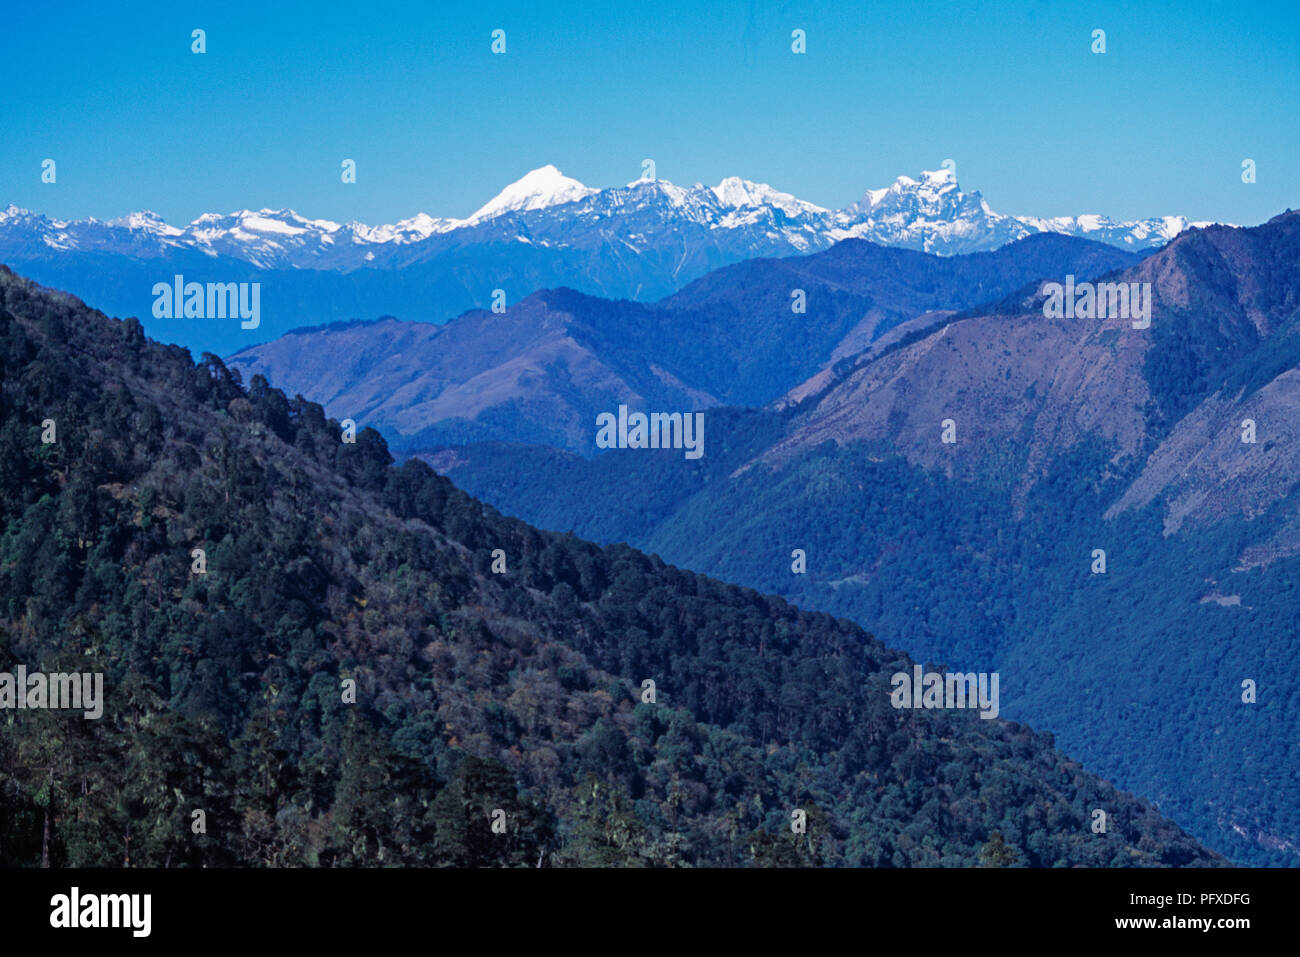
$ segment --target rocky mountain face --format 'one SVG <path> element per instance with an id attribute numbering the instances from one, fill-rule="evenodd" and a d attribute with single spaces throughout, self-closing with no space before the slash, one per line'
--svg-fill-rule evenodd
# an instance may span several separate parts
<path id="1" fill-rule="evenodd" d="M 109 221 L 60 221 L 11 206 L 0 212 L 0 260 L 49 285 L 69 289 L 110 311 L 135 315 L 160 339 L 222 354 L 273 338 L 297 326 L 394 315 L 407 320 L 442 322 L 469 309 L 490 307 L 498 289 L 511 304 L 540 289 L 566 287 L 602 297 L 654 302 L 720 266 L 760 257 L 815 253 L 848 238 L 947 256 L 992 249 L 1034 234 L 1053 233 L 1093 239 L 1135 252 L 1160 245 L 1194 224 L 1178 216 L 1122 223 L 1098 215 L 1044 219 L 994 213 L 978 193 L 963 193 L 950 169 L 900 179 L 841 210 L 826 210 L 765 185 L 730 176 L 714 187 L 683 187 L 650 178 L 614 188 L 592 190 L 549 165 L 529 173 L 464 220 L 420 214 L 390 225 L 339 224 L 280 209 L 205 214 L 184 227 L 170 225 L 148 211 Z M 208 317 L 185 319 L 155 317 L 153 288 L 180 273 L 190 282 L 260 282 L 263 316 L 254 329 Z"/>

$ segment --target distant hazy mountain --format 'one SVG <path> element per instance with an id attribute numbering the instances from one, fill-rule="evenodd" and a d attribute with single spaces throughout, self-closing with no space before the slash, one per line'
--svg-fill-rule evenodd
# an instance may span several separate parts
<path id="1" fill-rule="evenodd" d="M 149 211 L 113 220 L 58 221 L 11 206 L 0 212 L 0 260 L 47 284 L 70 290 L 105 310 L 139 316 L 149 333 L 167 341 L 224 353 L 275 337 L 293 327 L 388 314 L 419 321 L 442 321 L 473 307 L 489 307 L 497 288 L 513 303 L 540 289 L 565 286 L 603 297 L 655 301 L 719 266 L 742 260 L 814 252 L 849 238 L 946 255 L 990 250 L 1035 233 L 1049 232 L 1090 238 L 1134 251 L 1161 245 L 1193 224 L 1179 216 L 1120 223 L 1095 215 L 1046 219 L 994 213 L 978 193 L 963 193 L 949 169 L 899 179 L 841 210 L 826 210 L 769 187 L 730 176 L 715 187 L 680 187 L 663 180 L 640 180 L 618 188 L 591 189 L 547 166 L 528 173 L 466 219 L 436 218 L 422 213 L 392 225 L 341 224 L 273 209 L 204 215 L 184 227 L 171 226 Z M 257 329 L 222 320 L 153 318 L 153 287 L 179 273 L 189 282 L 261 282 L 262 316 Z"/>
<path id="2" fill-rule="evenodd" d="M 1133 263 L 1138 256 L 1106 245 L 1060 235 L 1038 235 L 991 252 L 945 257 L 848 240 L 813 255 L 751 260 L 714 271 L 654 305 L 601 299 L 567 289 L 535 293 L 502 314 L 477 309 L 441 326 L 394 320 L 305 328 L 233 355 L 228 363 L 248 377 L 258 373 L 327 407 L 331 413 L 377 427 L 396 445 L 407 448 L 498 439 L 542 443 L 579 451 L 593 451 L 595 415 L 622 402 L 678 412 L 728 405 L 762 405 L 780 397 L 839 358 L 856 353 L 902 323 L 923 324 L 952 311 L 1002 297 L 1036 279 L 1069 273 L 1085 278 Z"/>
<path id="3" fill-rule="evenodd" d="M 1150 328 L 1138 330 L 1128 318 L 1045 317 L 1043 284 L 1035 283 L 993 305 L 904 325 L 866 350 L 839 359 L 765 409 L 707 411 L 708 451 L 695 463 L 669 453 L 633 450 L 583 457 L 559 449 L 497 444 L 451 447 L 425 457 L 473 493 L 533 523 L 604 541 L 625 541 L 695 570 L 766 589 L 890 634 L 916 655 L 960 662 L 993 660 L 1015 682 L 1008 709 L 1057 733 L 1059 740 L 1121 783 L 1149 795 L 1202 840 L 1243 862 L 1300 865 L 1300 811 L 1289 792 L 1300 771 L 1294 716 L 1299 699 L 1300 615 L 1300 213 L 1288 213 L 1254 229 L 1197 229 L 1104 281 L 1151 284 Z M 807 573 L 792 574 L 791 552 L 806 552 Z"/>

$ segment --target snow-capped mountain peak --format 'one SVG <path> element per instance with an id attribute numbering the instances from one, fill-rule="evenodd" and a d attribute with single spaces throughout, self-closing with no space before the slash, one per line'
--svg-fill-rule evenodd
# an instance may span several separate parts
<path id="1" fill-rule="evenodd" d="M 662 178 L 642 178 L 628 183 L 624 189 L 626 198 L 642 205 L 655 202 L 655 197 L 662 197 L 667 203 L 667 207 L 680 209 L 687 208 L 695 209 L 701 202 L 713 200 L 711 192 L 701 186 L 692 188 L 682 187 Z"/>
<path id="2" fill-rule="evenodd" d="M 392 243 L 398 245 L 420 242 L 436 234 L 447 232 L 465 225 L 464 221 L 446 218 L 436 218 L 422 212 L 391 225 L 383 225 L 372 227 L 356 222 L 348 224 L 355 241 L 374 244 Z"/>
<path id="3" fill-rule="evenodd" d="M 626 266 L 619 258 L 630 250 L 668 264 L 669 278 L 631 281 L 623 294 L 635 297 L 672 292 L 685 277 L 701 269 L 746 258 L 815 252 L 847 237 L 946 255 L 993 249 L 1034 233 L 1052 232 L 1085 237 L 1129 249 L 1146 249 L 1165 243 L 1193 224 L 1178 215 L 1121 223 L 1096 214 L 1045 218 L 1006 215 L 993 211 L 978 192 L 963 193 L 951 168 L 898 177 L 890 186 L 866 191 L 859 201 L 839 210 L 827 210 L 765 184 L 731 176 L 714 186 L 681 187 L 662 179 L 641 178 L 621 187 L 593 190 L 548 164 L 523 175 L 467 219 L 439 218 L 420 213 L 387 226 L 306 218 L 289 209 L 241 210 L 225 214 L 206 213 L 178 229 L 147 210 L 102 223 L 92 218 L 64 222 L 11 205 L 0 210 L 0 260 L 20 261 L 34 249 L 156 257 L 186 248 L 214 258 L 231 257 L 265 268 L 349 271 L 363 267 L 399 269 L 457 252 L 464 245 L 516 243 L 545 248 L 578 248 L 620 263 L 616 271 L 622 282 Z M 580 285 L 583 275 L 565 278 Z"/>
<path id="4" fill-rule="evenodd" d="M 150 210 L 146 210 L 131 213 L 126 216 L 106 221 L 106 226 L 124 228 L 130 230 L 139 230 L 166 236 L 180 236 L 184 231 L 166 223 L 158 214 Z"/>
<path id="5" fill-rule="evenodd" d="M 950 167 L 941 167 L 940 169 L 931 171 L 922 171 L 921 176 L 923 182 L 940 186 L 949 184 L 956 185 L 956 181 L 955 170 Z"/>
<path id="6" fill-rule="evenodd" d="M 10 202 L 4 209 L 0 210 L 0 223 L 3 223 L 24 218 L 30 218 L 34 216 L 33 211 L 20 207 Z"/>
<path id="7" fill-rule="evenodd" d="M 826 213 L 825 209 L 800 200 L 790 194 L 781 192 L 766 184 L 750 182 L 734 175 L 723 179 L 712 191 L 723 206 L 739 208 L 768 206 L 776 208 L 790 216 L 796 216 L 805 213 Z"/>
<path id="8" fill-rule="evenodd" d="M 866 191 L 861 200 L 848 209 L 869 213 L 885 208 L 896 208 L 907 207 L 913 210 L 923 210 L 932 215 L 938 214 L 961 206 L 968 196 L 961 191 L 952 169 L 942 168 L 935 171 L 923 171 L 919 180 L 904 175 L 898 177 L 892 185 L 885 188 Z M 980 202 L 979 193 L 969 195 L 976 203 Z"/>
<path id="9" fill-rule="evenodd" d="M 553 165 L 547 165 L 533 170 L 505 188 L 499 194 L 469 217 L 465 223 L 476 224 L 509 212 L 532 211 L 576 201 L 599 192 L 563 174 Z"/>
<path id="10" fill-rule="evenodd" d="M 310 233 L 332 233 L 342 228 L 340 224 L 327 220 L 312 220 L 301 216 L 292 210 L 263 208 L 255 211 L 245 209 L 228 214 L 207 213 L 197 218 L 189 226 L 196 231 L 221 231 L 238 230 L 258 234 L 276 234 L 294 236 Z M 135 216 L 153 214 L 131 214 Z"/>

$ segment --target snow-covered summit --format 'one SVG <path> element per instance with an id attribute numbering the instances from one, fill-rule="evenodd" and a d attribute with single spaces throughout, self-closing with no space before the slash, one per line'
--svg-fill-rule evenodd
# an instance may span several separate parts
<path id="1" fill-rule="evenodd" d="M 723 179 L 712 191 L 722 205 L 730 207 L 756 207 L 769 206 L 782 210 L 787 216 L 795 216 L 805 213 L 827 213 L 825 209 L 798 199 L 790 194 L 781 192 L 766 184 L 752 182 L 735 176 L 731 176 Z"/>
<path id="2" fill-rule="evenodd" d="M 466 220 L 466 224 L 476 224 L 508 212 L 531 211 L 572 202 L 582 199 L 600 191 L 585 186 L 577 180 L 564 176 L 556 166 L 549 164 L 531 171 L 501 191 L 496 197 L 480 208 Z"/>
<path id="3" fill-rule="evenodd" d="M 146 210 L 131 213 L 123 217 L 108 220 L 106 226 L 125 228 L 129 230 L 140 230 L 166 236 L 180 236 L 184 231 L 166 223 L 158 214 L 150 210 Z"/>
<path id="4" fill-rule="evenodd" d="M 135 212 L 106 223 L 91 218 L 64 222 L 10 204 L 0 211 L 0 254 L 39 248 L 166 256 L 171 249 L 193 249 L 211 257 L 231 256 L 264 268 L 352 270 L 364 266 L 398 268 L 441 253 L 448 244 L 515 243 L 553 247 L 605 245 L 646 253 L 660 249 L 682 257 L 687 235 L 696 248 L 716 250 L 704 259 L 715 263 L 753 256 L 812 252 L 849 237 L 947 255 L 992 249 L 1037 232 L 1055 232 L 1084 237 L 1131 249 L 1149 248 L 1165 243 L 1193 224 L 1179 215 L 1121 223 L 1096 214 L 1047 218 L 1004 215 L 992 210 L 979 192 L 963 192 L 951 167 L 922 171 L 918 177 L 900 176 L 887 187 L 867 190 L 857 202 L 830 211 L 764 184 L 731 175 L 715 186 L 680 187 L 662 179 L 642 178 L 620 187 L 591 189 L 549 164 L 526 173 L 466 219 L 434 217 L 422 212 L 393 224 L 374 226 L 307 218 L 287 208 L 204 214 L 182 227 L 171 226 L 152 211 Z"/>

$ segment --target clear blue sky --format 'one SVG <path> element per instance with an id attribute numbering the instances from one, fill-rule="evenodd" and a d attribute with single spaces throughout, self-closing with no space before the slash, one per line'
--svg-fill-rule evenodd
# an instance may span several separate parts
<path id="1" fill-rule="evenodd" d="M 111 217 L 147 207 L 180 224 L 204 212 L 269 207 L 340 221 L 391 222 L 417 212 L 464 217 L 528 169 L 551 163 L 591 186 L 621 185 L 639 176 L 642 158 L 654 158 L 660 178 L 687 185 L 740 174 L 831 208 L 952 157 L 963 189 L 979 189 L 995 210 L 1017 214 L 1056 215 L 1095 211 L 1124 219 L 1172 213 L 1251 225 L 1300 202 L 1300 13 L 1294 3 L 1120 3 L 1038 2 L 892 3 L 607 2 L 589 3 L 315 3 L 33 3 L 8 5 L 0 37 L 0 199 L 59 217 Z M 1258 183 L 1242 185 L 1239 165 L 1246 156 L 1258 162 Z M 357 185 L 339 182 L 341 159 L 358 161 Z M 40 184 L 40 163 L 57 159 L 58 183 Z M 489 52 L 491 30 L 507 30 L 507 54 Z M 207 54 L 190 53 L 190 31 L 207 30 Z M 807 54 L 789 50 L 794 28 L 807 31 Z M 1094 28 L 1106 30 L 1107 53 L 1089 51 Z"/>

